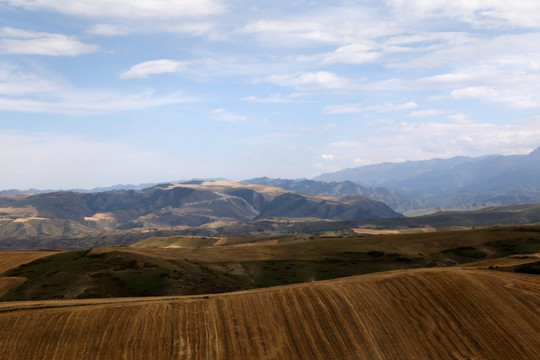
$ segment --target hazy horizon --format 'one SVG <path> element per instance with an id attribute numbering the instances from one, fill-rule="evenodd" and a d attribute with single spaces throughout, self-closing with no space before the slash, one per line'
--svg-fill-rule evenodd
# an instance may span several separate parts
<path id="1" fill-rule="evenodd" d="M 223 0 L 183 1 L 147 0 L 131 3 L 118 0 L 63 2 L 52 0 L 0 0 L 0 189 L 90 189 L 121 184 L 157 183 L 179 179 L 223 177 L 234 181 L 264 176 L 279 178 L 310 178 L 325 173 L 369 164 L 461 156 L 527 154 L 540 146 L 540 14 L 540 3 L 528 1 L 481 0 L 471 4 L 446 0 L 332 1 L 323 2 L 296 1 L 287 3 L 227 1 Z"/>

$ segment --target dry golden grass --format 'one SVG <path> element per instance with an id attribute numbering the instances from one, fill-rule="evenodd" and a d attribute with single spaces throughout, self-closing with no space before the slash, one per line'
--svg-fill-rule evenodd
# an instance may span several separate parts
<path id="1" fill-rule="evenodd" d="M 388 272 L 326 281 L 235 293 L 193 297 L 131 299 L 108 299 L 6 303 L 0 304 L 0 355 L 4 359 L 306 359 L 536 359 L 540 351 L 540 282 L 538 276 L 461 268 L 444 268 Z"/>
<path id="2" fill-rule="evenodd" d="M 38 259 L 43 257 L 48 256 L 62 252 L 62 251 L 35 250 L 34 250 L 15 250 L 11 251 L 0 251 L 0 275 L 11 269 L 15 268 L 21 265 Z"/>
<path id="3" fill-rule="evenodd" d="M 4 295 L 12 289 L 20 285 L 26 281 L 26 279 L 21 277 L 1 277 L 1 275 L 9 270 L 43 257 L 59 253 L 62 251 L 27 250 L 16 250 L 14 251 L 0 251 L 0 297 Z"/>
<path id="4" fill-rule="evenodd" d="M 260 193 L 273 197 L 285 193 L 292 192 L 292 191 L 280 188 L 270 186 L 245 183 L 234 181 L 205 181 L 200 184 L 173 184 L 163 189 L 169 190 L 173 188 L 180 187 L 191 188 L 200 190 L 221 191 L 228 189 L 245 188 L 251 189 Z"/>
<path id="5" fill-rule="evenodd" d="M 84 217 L 84 220 L 89 221 L 93 221 L 97 222 L 102 221 L 114 221 L 116 220 L 115 216 L 111 213 L 97 213 L 90 217 Z"/>
<path id="6" fill-rule="evenodd" d="M 0 297 L 4 295 L 17 286 L 18 286 L 25 282 L 27 279 L 23 277 L 0 277 Z"/>
<path id="7" fill-rule="evenodd" d="M 428 233 L 434 232 L 438 231 L 435 228 L 431 227 L 415 228 L 395 230 L 387 229 L 383 229 L 381 230 L 363 227 L 357 228 L 351 228 L 356 234 L 377 235 L 400 234 Z"/>

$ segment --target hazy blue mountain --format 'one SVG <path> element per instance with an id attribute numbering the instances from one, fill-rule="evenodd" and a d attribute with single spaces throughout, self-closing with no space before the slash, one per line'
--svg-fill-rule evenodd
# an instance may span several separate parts
<path id="1" fill-rule="evenodd" d="M 368 187 L 385 187 L 411 197 L 421 199 L 441 207 L 475 207 L 473 203 L 488 205 L 505 205 L 523 202 L 534 202 L 540 200 L 540 147 L 528 155 L 494 155 L 478 157 L 456 157 L 449 159 L 435 159 L 423 161 L 409 161 L 401 163 L 386 163 L 364 166 L 321 175 L 313 179 L 328 182 L 335 181 L 350 181 Z"/>
<path id="2" fill-rule="evenodd" d="M 143 183 L 141 184 L 119 184 L 111 186 L 105 187 L 98 187 L 90 189 L 84 189 L 80 188 L 76 189 L 46 189 L 48 190 L 34 188 L 22 190 L 18 189 L 0 190 L 0 196 L 7 195 L 37 194 L 57 192 L 70 192 L 93 193 L 113 191 L 134 190 L 141 190 L 153 187 L 160 183 Z M 186 183 L 195 182 L 212 181 L 227 180 L 224 178 L 196 178 L 189 180 L 178 180 L 173 183 Z"/>
<path id="3" fill-rule="evenodd" d="M 273 186 L 306 194 L 313 194 L 329 196 L 336 196 L 361 195 L 373 200 L 383 202 L 394 210 L 405 215 L 413 213 L 417 213 L 424 209 L 434 208 L 434 207 L 425 201 L 420 200 L 409 197 L 383 187 L 373 188 L 366 187 L 355 183 L 351 181 L 335 182 L 328 182 L 303 179 L 277 179 L 265 177 L 244 180 L 244 182 L 253 184 Z"/>

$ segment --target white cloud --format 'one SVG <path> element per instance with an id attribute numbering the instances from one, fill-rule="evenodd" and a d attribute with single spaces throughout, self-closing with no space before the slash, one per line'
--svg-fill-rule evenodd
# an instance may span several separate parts
<path id="1" fill-rule="evenodd" d="M 394 104 L 390 103 L 379 105 L 373 105 L 367 106 L 360 104 L 353 104 L 331 105 L 325 106 L 323 112 L 329 114 L 345 114 L 365 112 L 371 111 L 382 112 L 393 112 L 410 109 L 418 107 L 418 103 L 412 101 L 407 103 L 399 104 Z"/>
<path id="2" fill-rule="evenodd" d="M 87 34 L 106 36 L 111 36 L 126 35 L 131 33 L 135 31 L 134 29 L 130 27 L 125 25 L 105 24 L 96 24 L 86 31 Z"/>
<path id="3" fill-rule="evenodd" d="M 133 66 L 129 69 L 121 73 L 119 76 L 122 79 L 147 78 L 151 75 L 166 73 L 171 73 L 178 72 L 185 69 L 187 63 L 168 59 L 159 59 L 161 60 L 156 60 L 144 62 Z"/>
<path id="4" fill-rule="evenodd" d="M 126 94 L 107 92 L 77 92 L 75 93 L 56 93 L 56 97 L 46 98 L 37 98 L 21 97 L 17 98 L 7 97 L 0 97 L 0 109 L 8 111 L 80 115 L 98 114 L 125 111 L 139 110 L 191 101 L 194 99 L 184 97 L 180 94 L 171 94 L 164 96 L 155 96 L 151 92 L 131 94 Z"/>
<path id="5" fill-rule="evenodd" d="M 323 58 L 322 63 L 343 63 L 360 64 L 374 61 L 379 58 L 381 54 L 372 47 L 368 45 L 362 44 L 351 44 L 342 46 L 337 49 L 332 53 L 328 54 Z"/>
<path id="6" fill-rule="evenodd" d="M 435 109 L 429 109 L 425 110 L 420 110 L 411 112 L 406 116 L 409 117 L 426 117 L 440 115 L 445 113 L 444 111 Z"/>
<path id="7" fill-rule="evenodd" d="M 30 31 L 26 30 L 8 27 L 4 27 L 0 29 L 0 53 L 7 54 L 42 55 L 57 56 L 76 56 L 82 54 L 95 52 L 99 50 L 99 46 L 78 41 L 75 37 L 51 33 Z"/>
<path id="8" fill-rule="evenodd" d="M 60 91 L 65 85 L 57 80 L 46 79 L 35 74 L 21 71 L 15 66 L 8 63 L 0 63 L 0 94 L 14 96 L 36 94 L 46 94 Z"/>
<path id="9" fill-rule="evenodd" d="M 279 94 L 273 94 L 268 97 L 262 98 L 255 96 L 248 96 L 240 99 L 247 102 L 263 103 L 291 103 L 304 102 L 304 100 L 298 100 L 306 94 L 300 93 L 295 93 L 284 96 L 285 95 Z"/>
<path id="10" fill-rule="evenodd" d="M 447 118 L 457 123 L 468 123 L 472 122 L 467 114 L 461 113 L 457 113 L 455 114 L 451 114 L 447 116 Z"/>
<path id="11" fill-rule="evenodd" d="M 338 105 L 328 105 L 324 107 L 323 112 L 327 114 L 347 114 L 363 112 L 365 110 L 364 109 L 361 104 L 342 104 Z"/>
<path id="12" fill-rule="evenodd" d="M 334 160 L 334 155 L 328 154 L 321 154 L 321 157 L 326 160 Z"/>
<path id="13" fill-rule="evenodd" d="M 486 64 L 486 65 L 464 69 L 451 73 L 446 73 L 417 80 L 414 86 L 420 89 L 446 91 L 448 97 L 459 100 L 464 99 L 475 99 L 502 104 L 509 108 L 531 109 L 540 107 L 540 73 L 528 70 L 523 67 L 511 68 L 502 67 L 495 64 Z"/>
<path id="14" fill-rule="evenodd" d="M 490 28 L 497 27 L 536 27 L 540 26 L 540 3 L 533 0 L 517 0 L 513 1 L 499 0 L 389 0 L 385 2 L 394 9 L 396 14 L 413 21 L 417 19 L 444 18 L 456 19 L 463 22 L 472 24 L 473 26 Z"/>
<path id="15" fill-rule="evenodd" d="M 0 2 L 15 7 L 19 7 L 30 10 L 41 10 L 52 11 L 70 15 L 85 17 L 113 18 L 132 19 L 170 19 L 212 15 L 222 13 L 225 9 L 225 5 L 223 1 L 217 0 L 177 0 L 173 1 L 167 0 L 140 0 L 136 1 L 126 0 L 79 0 L 75 1 L 69 0 L 0 0 Z"/>
<path id="16" fill-rule="evenodd" d="M 439 157 L 446 158 L 460 155 L 469 156 L 479 156 L 487 154 L 527 154 L 532 150 L 538 147 L 540 143 L 540 118 L 534 118 L 527 121 L 505 125 L 501 125 L 468 121 L 447 123 L 443 122 L 416 123 L 402 122 L 386 127 L 381 135 L 366 137 L 359 141 L 342 140 L 328 144 L 323 150 L 334 153 L 336 157 L 347 159 L 340 163 L 342 168 L 349 167 L 355 162 L 356 166 L 389 161 L 421 160 Z"/>
<path id="17" fill-rule="evenodd" d="M 66 114 L 97 114 L 121 111 L 137 110 L 197 100 L 195 98 L 186 96 L 180 93 L 175 93 L 164 95 L 157 95 L 150 91 L 135 93 L 121 93 L 108 90 L 82 90 L 75 88 L 61 80 L 43 77 L 37 74 L 22 71 L 18 67 L 4 63 L 0 65 L 0 110 L 23 112 Z"/>
<path id="18" fill-rule="evenodd" d="M 319 42 L 328 42 L 330 43 L 339 42 L 339 39 L 325 29 L 325 25 L 316 21 L 304 20 L 260 20 L 248 24 L 239 31 L 246 33 L 263 36 L 265 38 L 278 37 L 282 40 L 294 41 L 307 40 Z"/>
<path id="19" fill-rule="evenodd" d="M 213 118 L 219 121 L 234 123 L 240 123 L 244 122 L 248 120 L 247 116 L 231 113 L 225 109 L 221 108 L 220 108 L 212 110 L 211 113 L 213 117 Z"/>
<path id="20" fill-rule="evenodd" d="M 184 33 L 196 36 L 208 35 L 213 40 L 220 40 L 226 37 L 222 34 L 221 34 L 215 30 L 217 26 L 216 23 L 207 21 L 200 21 L 198 22 L 177 22 L 167 23 L 159 25 L 159 24 L 154 25 L 155 27 L 164 31 L 175 33 Z"/>
<path id="21" fill-rule="evenodd" d="M 538 36 L 537 32 L 496 36 L 492 33 L 488 34 L 470 34 L 464 35 L 460 33 L 457 41 L 449 37 L 442 37 L 433 43 L 429 42 L 416 47 L 417 56 L 396 61 L 388 65 L 393 67 L 404 68 L 417 68 L 421 69 L 442 67 L 447 68 L 467 67 L 493 65 L 509 68 L 529 68 L 540 60 L 540 45 L 537 40 Z"/>
<path id="22" fill-rule="evenodd" d="M 264 78 L 255 80 L 255 83 L 271 83 L 279 85 L 293 87 L 302 90 L 334 89 L 343 89 L 355 87 L 355 82 L 350 79 L 340 77 L 330 72 L 322 71 L 316 72 L 307 72 L 290 75 L 275 74 Z"/>
<path id="23" fill-rule="evenodd" d="M 301 62 L 308 61 L 315 61 L 324 64 L 342 63 L 353 64 L 361 64 L 375 61 L 383 54 L 376 48 L 368 45 L 355 43 L 341 46 L 332 52 L 310 55 L 301 55 L 295 59 Z"/>
<path id="24" fill-rule="evenodd" d="M 294 14 L 287 16 L 280 16 L 278 20 L 274 19 L 262 19 L 253 21 L 236 31 L 240 33 L 253 35 L 268 43 L 275 44 L 295 44 L 306 46 L 316 43 L 337 44 L 345 46 L 349 44 L 361 43 L 366 40 L 395 34 L 398 30 L 394 22 L 385 20 L 381 15 L 371 8 L 359 6 L 344 5 L 339 7 L 333 7 L 323 6 L 313 11 L 308 11 L 301 14 Z"/>

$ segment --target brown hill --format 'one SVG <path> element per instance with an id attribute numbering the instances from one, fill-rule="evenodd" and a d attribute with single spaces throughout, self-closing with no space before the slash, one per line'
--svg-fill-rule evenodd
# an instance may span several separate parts
<path id="1" fill-rule="evenodd" d="M 537 276 L 474 269 L 444 268 L 397 271 L 260 290 L 210 296 L 103 300 L 105 299 L 0 303 L 0 352 L 3 360 L 20 359 L 225 359 L 528 359 L 537 359 L 540 348 L 540 283 Z"/>
<path id="2" fill-rule="evenodd" d="M 358 220 L 385 217 L 398 217 L 402 216 L 384 204 L 359 195 L 342 199 L 322 196 L 301 194 L 279 188 L 228 181 L 181 184 L 165 184 L 142 190 L 112 191 L 97 193 L 60 192 L 17 197 L 0 197 L 0 248 L 13 248 L 11 243 L 20 239 L 37 238 L 30 243 L 37 243 L 40 237 L 52 236 L 75 237 L 103 231 L 136 229 L 143 231 L 151 229 L 166 228 L 182 229 L 219 221 L 241 223 L 277 216 L 342 220 Z"/>

